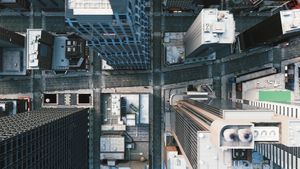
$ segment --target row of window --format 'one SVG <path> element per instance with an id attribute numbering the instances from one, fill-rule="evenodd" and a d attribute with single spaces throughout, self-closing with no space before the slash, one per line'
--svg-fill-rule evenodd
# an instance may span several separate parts
<path id="1" fill-rule="evenodd" d="M 283 145 L 267 144 L 258 144 L 255 146 L 255 150 L 257 151 L 276 164 L 282 168 L 286 168 L 295 169 L 300 167 L 300 159 L 297 154 L 299 153 L 299 148 L 294 147 L 290 147 L 288 148 Z M 273 168 L 275 167 L 274 165 Z"/>
<path id="2" fill-rule="evenodd" d="M 290 117 L 299 118 L 300 118 L 299 113 L 299 108 L 294 106 L 279 104 L 268 103 L 256 102 L 250 102 L 251 105 L 268 109 L 274 110 L 277 114 Z"/>
<path id="3" fill-rule="evenodd" d="M 79 1 L 69 1 L 69 5 L 68 3 L 70 9 L 111 9 L 110 1 L 108 0 L 85 0 L 84 2 L 81 0 Z"/>

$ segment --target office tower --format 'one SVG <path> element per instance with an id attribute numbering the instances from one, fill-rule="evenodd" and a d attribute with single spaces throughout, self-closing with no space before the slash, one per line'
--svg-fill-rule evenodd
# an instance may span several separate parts
<path id="1" fill-rule="evenodd" d="M 146 69 L 150 67 L 149 48 L 149 28 L 148 13 L 146 7 L 146 0 L 125 0 L 121 1 L 117 0 L 92 0 L 86 1 L 78 0 L 72 1 L 67 1 L 66 16 L 66 22 L 71 27 L 82 37 L 88 41 L 88 45 L 94 47 L 99 53 L 102 58 L 107 61 L 107 63 L 116 69 Z"/>
<path id="2" fill-rule="evenodd" d="M 228 11 L 220 11 L 217 9 L 203 9 L 189 28 L 186 33 L 184 37 L 184 42 L 186 57 L 186 61 L 192 63 L 197 61 L 201 61 L 210 60 L 216 59 L 216 56 L 221 57 L 225 56 L 230 54 L 230 46 L 234 43 L 235 39 L 235 23 L 233 15 Z"/>
<path id="3" fill-rule="evenodd" d="M 18 168 L 27 169 L 79 169 L 88 168 L 88 109 L 41 109 L 38 110 L 0 118 L 0 169 L 7 169 Z"/>
<path id="4" fill-rule="evenodd" d="M 296 9 L 292 10 L 287 10 L 281 11 L 268 18 L 264 20 L 258 24 L 240 33 L 237 38 L 240 44 L 240 49 L 244 51 L 246 51 L 259 45 L 271 44 L 277 42 L 287 39 L 291 37 L 294 37 L 299 35 L 300 25 L 299 18 L 300 20 L 300 11 L 299 9 Z M 275 29 L 269 29 L 270 24 L 272 24 L 274 28 Z"/>
<path id="5" fill-rule="evenodd" d="M 299 149 L 299 134 L 296 132 L 300 125 L 300 120 L 293 118 L 277 115 L 271 110 L 261 109 L 244 104 L 223 100 L 216 99 L 204 101 L 198 101 L 187 99 L 179 101 L 173 108 L 174 113 L 173 133 L 182 153 L 187 157 L 190 168 L 197 169 L 220 168 L 226 168 L 229 166 L 235 169 L 246 167 L 258 167 L 264 165 L 272 168 L 276 166 L 283 168 L 288 167 L 295 168 L 299 167 L 300 162 L 297 153 Z M 289 158 L 289 162 L 284 160 Z M 259 160 L 255 160 L 257 156 Z"/>

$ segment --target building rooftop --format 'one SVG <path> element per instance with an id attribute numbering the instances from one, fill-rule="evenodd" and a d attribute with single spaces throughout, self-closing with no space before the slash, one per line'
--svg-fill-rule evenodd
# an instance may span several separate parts
<path id="1" fill-rule="evenodd" d="M 28 132 L 34 129 L 56 121 L 60 119 L 65 117 L 70 116 L 75 113 L 77 113 L 85 109 L 63 108 L 54 109 L 44 108 L 45 109 L 40 109 L 28 112 L 0 118 L 0 141 L 6 140 L 7 139 L 18 135 L 22 133 Z"/>

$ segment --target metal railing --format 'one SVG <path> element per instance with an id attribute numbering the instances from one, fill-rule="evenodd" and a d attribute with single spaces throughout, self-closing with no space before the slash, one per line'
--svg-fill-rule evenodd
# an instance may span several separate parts
<path id="1" fill-rule="evenodd" d="M 236 102 L 247 104 L 253 106 L 262 108 L 266 109 L 273 110 L 276 114 L 289 117 L 294 118 L 300 119 L 300 105 L 291 104 L 285 103 L 267 102 L 263 101 L 257 101 L 243 100 L 237 99 Z"/>

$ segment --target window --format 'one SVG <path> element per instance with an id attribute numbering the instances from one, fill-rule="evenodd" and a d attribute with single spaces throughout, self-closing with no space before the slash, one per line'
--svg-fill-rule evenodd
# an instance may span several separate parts
<path id="1" fill-rule="evenodd" d="M 279 106 L 279 113 L 281 116 L 283 111 L 281 106 Z"/>
<path id="2" fill-rule="evenodd" d="M 126 19 L 126 15 L 119 15 L 119 18 L 122 19 Z"/>
<path id="3" fill-rule="evenodd" d="M 90 104 L 92 99 L 91 96 L 91 94 L 78 94 L 78 104 Z"/>
<path id="4" fill-rule="evenodd" d="M 43 101 L 44 104 L 58 104 L 58 95 L 56 94 L 44 94 Z"/>

